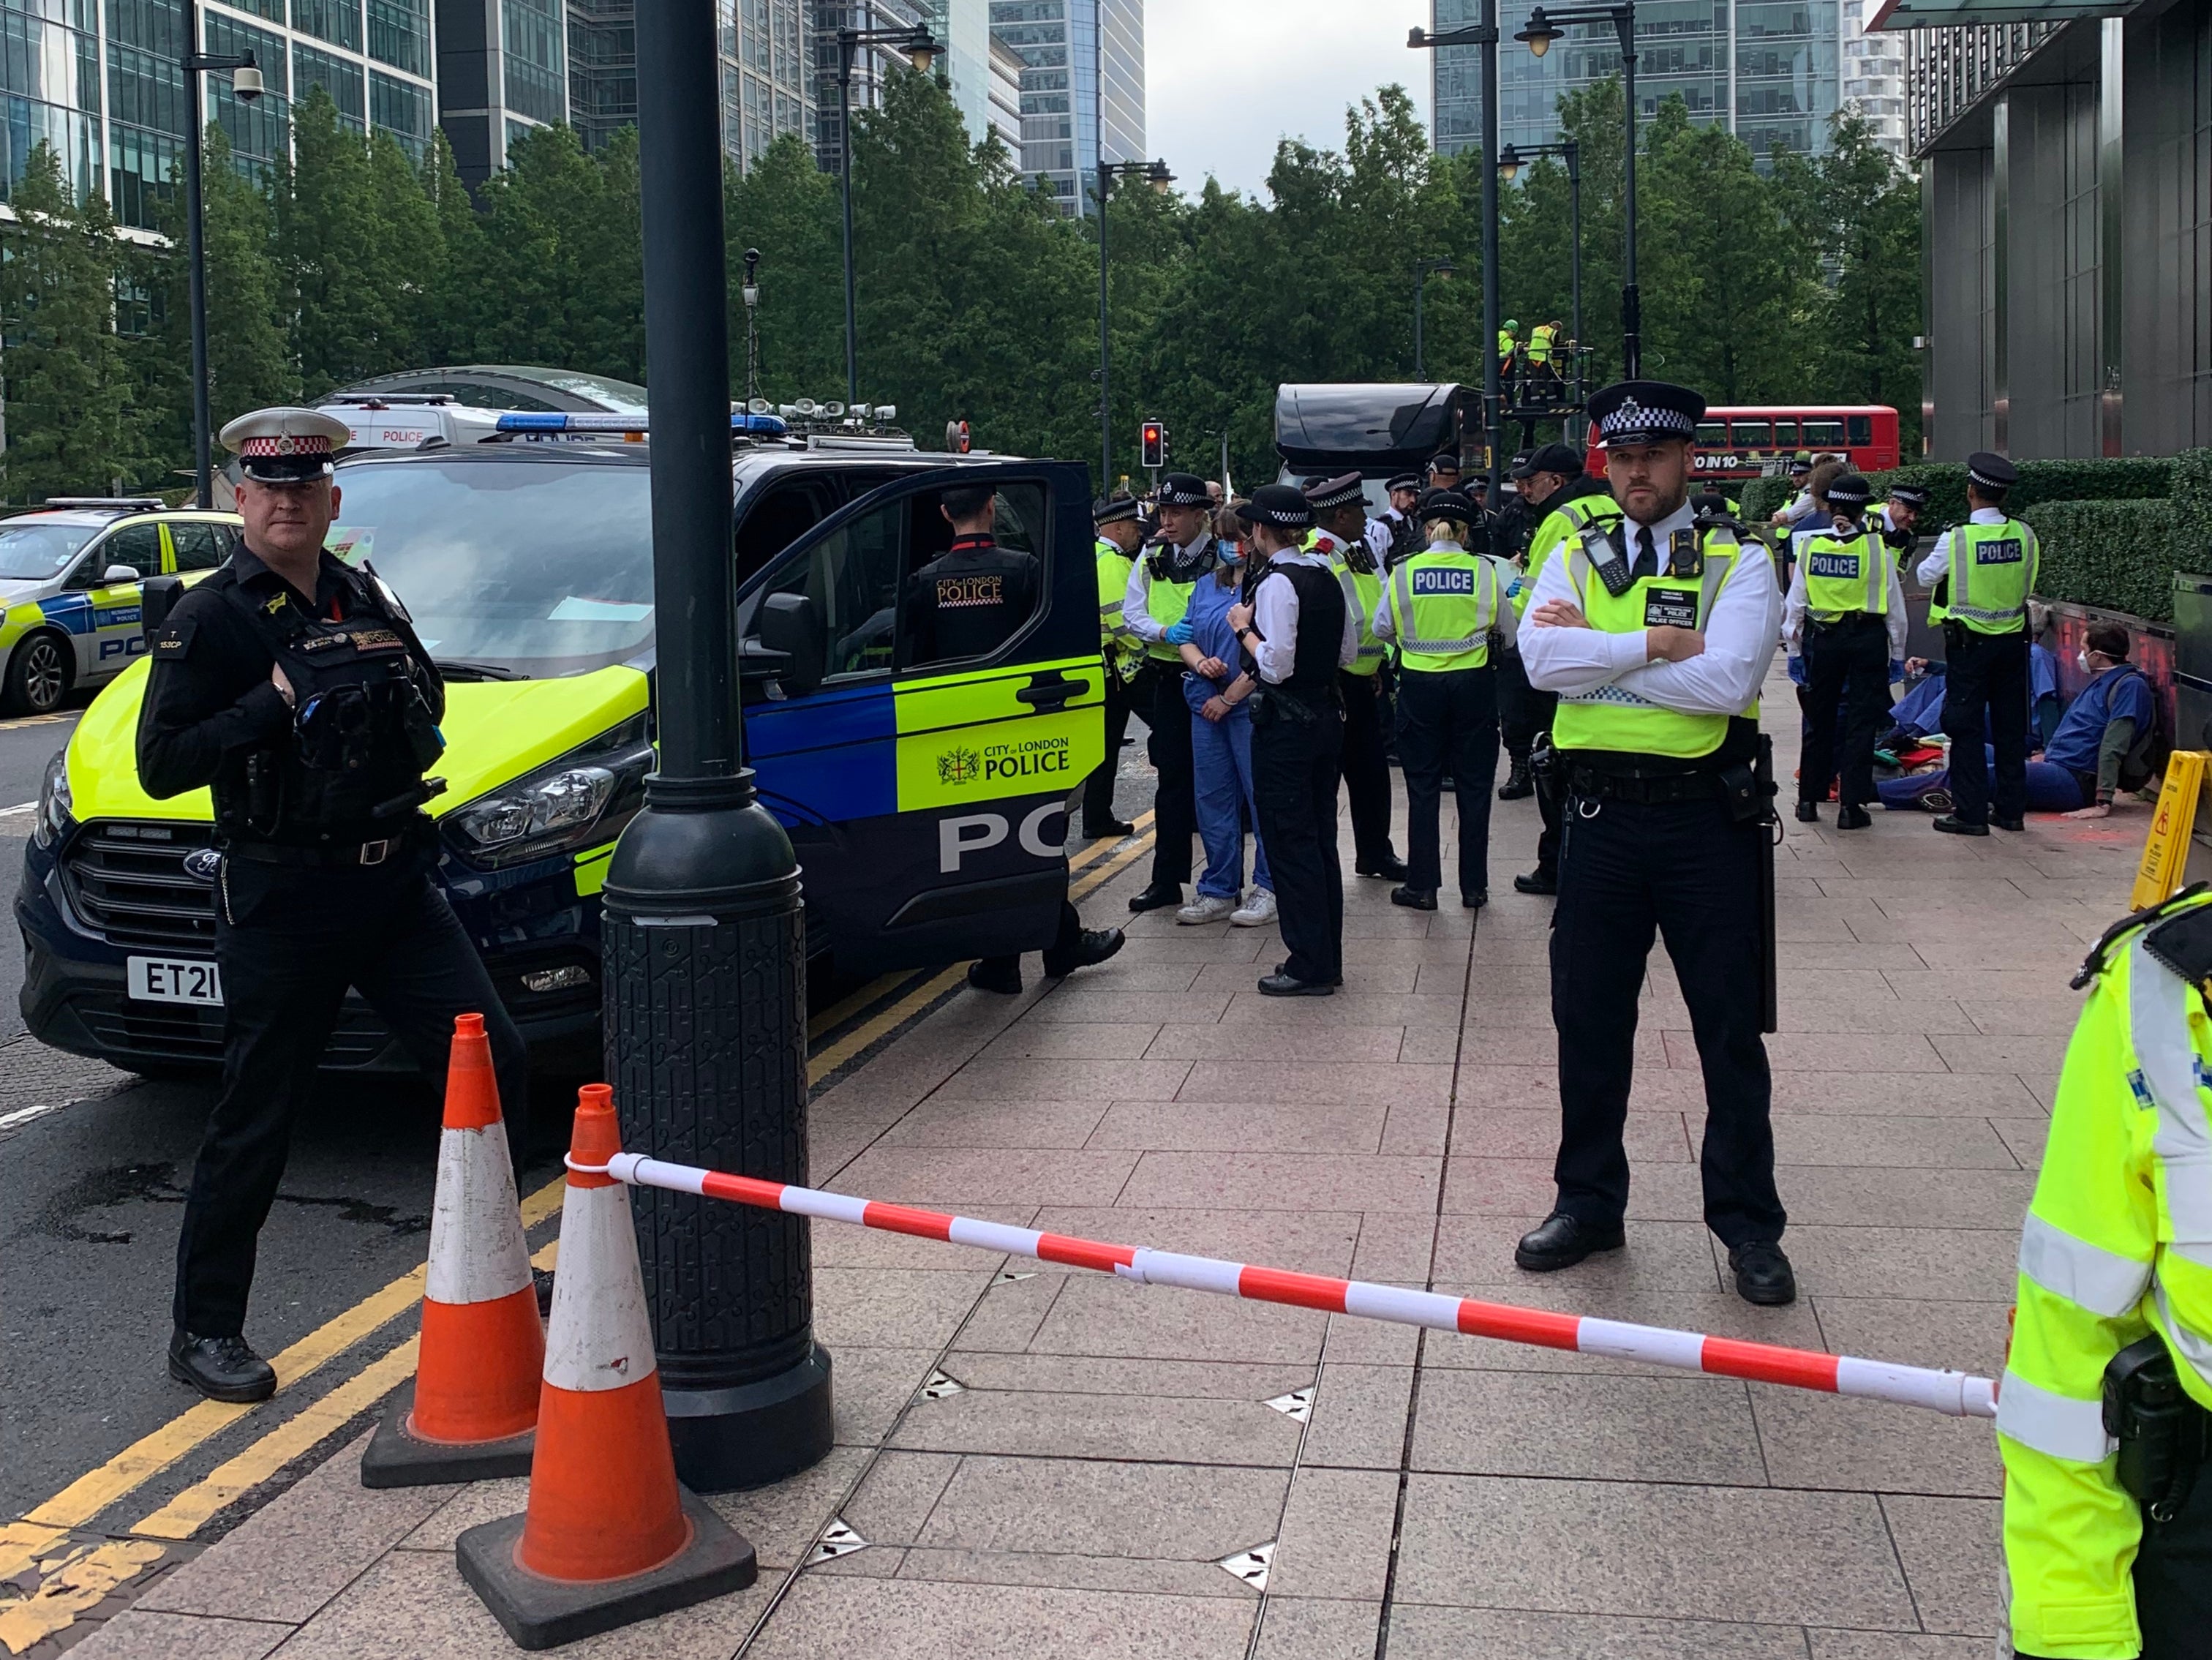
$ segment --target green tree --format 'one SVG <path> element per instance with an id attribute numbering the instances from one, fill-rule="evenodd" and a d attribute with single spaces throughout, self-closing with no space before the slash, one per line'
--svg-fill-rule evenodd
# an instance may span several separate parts
<path id="1" fill-rule="evenodd" d="M 617 134 L 597 155 L 586 154 L 571 129 L 535 128 L 509 145 L 507 168 L 481 186 L 483 246 L 474 352 L 489 360 L 556 366 L 635 380 L 642 376 L 642 277 L 634 133 Z"/>
<path id="2" fill-rule="evenodd" d="M 733 392 L 743 391 L 745 363 L 745 317 L 740 293 L 745 250 L 759 250 L 762 298 L 757 314 L 758 352 L 763 395 L 775 402 L 842 395 L 842 250 L 837 180 L 817 167 L 811 149 L 799 137 L 787 134 L 773 143 L 749 173 L 728 165 L 725 172 L 725 226 L 730 277 L 732 382 Z"/>
<path id="3" fill-rule="evenodd" d="M 421 188 L 436 218 L 437 244 L 433 258 L 434 277 L 420 313 L 422 362 L 425 366 L 464 362 L 480 356 L 474 348 L 490 308 L 484 301 L 485 236 L 476 206 L 459 176 L 451 145 L 441 129 L 434 131 L 420 172 Z"/>
<path id="4" fill-rule="evenodd" d="M 104 198 L 95 192 L 81 206 L 75 202 L 54 150 L 42 140 L 33 149 L 10 198 L 15 218 L 4 228 L 5 259 L 0 262 L 0 325 L 7 345 L 1 357 L 9 429 L 3 473 L 8 500 L 31 503 L 58 494 L 106 493 L 118 483 L 136 484 L 159 468 L 144 453 L 134 417 L 134 375 L 114 325 L 120 252 L 114 224 Z"/>
<path id="5" fill-rule="evenodd" d="M 1826 288 L 1815 353 L 1822 391 L 1839 399 L 1895 405 L 1903 417 L 1904 455 L 1917 455 L 1921 418 L 1921 360 L 1912 339 L 1923 330 L 1921 258 L 1922 213 L 1918 181 L 1878 146 L 1864 118 L 1848 111 L 1836 123 L 1831 150 L 1819 163 L 1822 201 L 1832 216 L 1832 234 L 1824 245 L 1834 250 L 1834 267 Z"/>

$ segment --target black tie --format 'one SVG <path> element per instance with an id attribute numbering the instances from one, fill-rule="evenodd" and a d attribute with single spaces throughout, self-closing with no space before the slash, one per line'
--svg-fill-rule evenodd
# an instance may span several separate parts
<path id="1" fill-rule="evenodd" d="M 1652 532 L 1650 526 L 1643 526 L 1638 528 L 1637 538 L 1638 551 L 1632 573 L 1632 579 L 1640 581 L 1656 578 L 1660 573 Z"/>

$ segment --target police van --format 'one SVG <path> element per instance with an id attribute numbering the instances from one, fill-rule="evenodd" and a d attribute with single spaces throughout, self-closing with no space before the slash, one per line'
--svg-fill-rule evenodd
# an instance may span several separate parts
<path id="1" fill-rule="evenodd" d="M 804 870 L 809 958 L 857 975 L 1042 947 L 1052 939 L 1066 883 L 1065 797 L 1103 757 L 1103 696 L 1086 471 L 1075 464 L 931 454 L 848 418 L 826 430 L 788 431 L 775 416 L 732 415 L 739 676 L 732 686 L 761 796 L 789 830 Z M 373 567 L 399 593 L 448 683 L 437 875 L 534 1051 L 550 1061 L 596 1057 L 601 999 L 598 899 L 617 835 L 639 807 L 653 758 L 655 621 L 647 443 L 526 441 L 600 417 L 534 413 L 503 417 L 511 441 L 357 454 L 339 463 L 340 512 L 329 545 Z M 222 989 L 213 965 L 211 806 L 205 791 L 156 802 L 139 787 L 134 740 L 146 668 L 138 663 L 96 700 L 46 774 L 15 908 L 27 951 L 21 1009 L 41 1041 L 146 1073 L 204 1069 L 221 1055 Z M 964 661 L 917 661 L 900 602 L 908 577 L 951 544 L 939 498 L 951 481 L 996 489 L 999 542 L 1038 557 L 1043 577 L 1036 611 L 996 654 Z M 324 1064 L 338 1069 L 402 1069 L 410 1064 L 370 1010 L 350 997 Z"/>

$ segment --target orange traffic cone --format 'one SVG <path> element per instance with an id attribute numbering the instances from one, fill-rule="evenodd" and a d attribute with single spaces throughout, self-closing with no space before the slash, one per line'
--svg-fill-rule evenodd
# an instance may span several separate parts
<path id="1" fill-rule="evenodd" d="M 562 1219 L 561 1259 L 547 1338 L 537 1443 L 527 1511 L 464 1531 L 456 1548 L 459 1571 L 520 1647 L 545 1649 L 750 1585 L 757 1572 L 752 1547 L 677 1481 L 626 1189 L 603 1172 L 621 1146 L 609 1087 L 584 1087 L 575 1115 Z"/>
<path id="2" fill-rule="evenodd" d="M 529 1473 L 545 1347 L 494 1071 L 482 1015 L 458 1015 L 451 1049 L 416 1379 L 387 1411 L 362 1460 L 362 1485 L 372 1488 L 464 1482 Z"/>

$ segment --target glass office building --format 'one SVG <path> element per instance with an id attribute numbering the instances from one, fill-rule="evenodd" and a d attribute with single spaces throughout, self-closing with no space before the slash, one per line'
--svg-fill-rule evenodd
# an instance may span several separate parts
<path id="1" fill-rule="evenodd" d="M 991 29 L 1023 60 L 1021 171 L 1054 198 L 1064 214 L 1088 213 L 1097 161 L 1146 161 L 1144 0 L 990 0 Z"/>
<path id="2" fill-rule="evenodd" d="M 1763 158 L 1777 148 L 1808 155 L 1825 152 L 1840 96 L 1839 0 L 1642 0 L 1637 8 L 1638 90 L 1641 116 L 1649 119 L 1664 100 L 1679 95 L 1698 125 L 1724 124 Z M 1504 8 L 1499 119 L 1501 143 L 1520 144 L 1553 143 L 1560 137 L 1556 110 L 1559 98 L 1621 74 L 1619 40 L 1611 23 L 1575 26 L 1540 58 L 1509 37 L 1526 21 L 1525 7 Z M 1482 123 L 1477 48 L 1442 48 L 1433 53 L 1433 138 L 1437 149 L 1455 153 L 1479 144 Z M 1477 0 L 1432 0 L 1433 23 L 1439 30 L 1476 21 Z"/>

